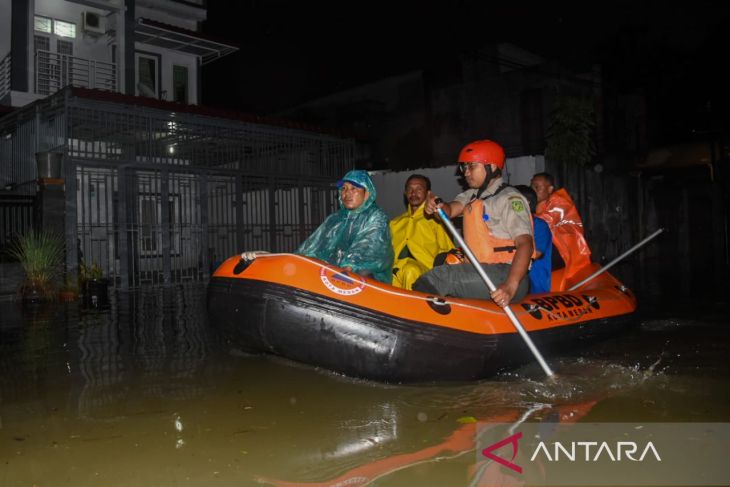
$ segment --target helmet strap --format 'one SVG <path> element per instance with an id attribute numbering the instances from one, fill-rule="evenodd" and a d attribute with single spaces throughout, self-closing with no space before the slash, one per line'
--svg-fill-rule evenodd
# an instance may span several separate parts
<path id="1" fill-rule="evenodd" d="M 482 184 L 479 188 L 477 192 L 477 198 L 481 198 L 482 195 L 486 190 L 492 180 L 501 176 L 502 172 L 501 169 L 492 170 L 491 164 L 484 164 L 485 168 L 486 175 L 484 180 Z"/>

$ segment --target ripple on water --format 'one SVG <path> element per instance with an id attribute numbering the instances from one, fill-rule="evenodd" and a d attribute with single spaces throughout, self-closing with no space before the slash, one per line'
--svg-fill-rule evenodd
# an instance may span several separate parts
<path id="1" fill-rule="evenodd" d="M 691 327 L 712 327 L 717 326 L 712 321 L 686 318 L 666 318 L 662 319 L 651 319 L 642 321 L 639 328 L 644 331 L 663 331 Z"/>

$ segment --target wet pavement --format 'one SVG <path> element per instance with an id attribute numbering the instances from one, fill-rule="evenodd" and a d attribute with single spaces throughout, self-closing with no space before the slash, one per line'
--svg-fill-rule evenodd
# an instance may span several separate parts
<path id="1" fill-rule="evenodd" d="M 196 485 L 375 485 L 382 486 L 469 485 L 474 465 L 472 421 L 525 416 L 535 420 L 567 407 L 585 421 L 730 422 L 730 329 L 727 303 L 711 303 L 692 309 L 642 308 L 632 332 L 549 361 L 561 378 L 555 385 L 543 382 L 539 367 L 534 364 L 489 380 L 466 384 L 401 386 L 354 380 L 275 358 L 245 355 L 229 347 L 207 320 L 203 287 L 180 287 L 112 296 L 110 310 L 83 310 L 74 302 L 25 311 L 18 303 L 0 301 L 0 486 L 50 485 L 159 486 Z"/>

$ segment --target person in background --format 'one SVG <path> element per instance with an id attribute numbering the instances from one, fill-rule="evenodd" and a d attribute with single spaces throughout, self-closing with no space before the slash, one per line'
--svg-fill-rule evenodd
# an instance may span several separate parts
<path id="1" fill-rule="evenodd" d="M 567 281 L 571 280 L 582 270 L 591 265 L 591 251 L 584 236 L 584 232 L 582 220 L 572 199 L 565 189 L 555 189 L 554 177 L 548 173 L 544 172 L 533 175 L 531 186 L 536 193 L 538 202 L 536 215 L 547 223 L 552 233 L 553 244 L 564 261 L 565 265 L 561 281 L 555 288 L 562 290 L 568 285 Z"/>
<path id="2" fill-rule="evenodd" d="M 434 195 L 429 193 L 424 211 L 429 216 L 441 208 L 450 219 L 463 214 L 464 237 L 465 241 L 497 288 L 490 296 L 499 307 L 506 307 L 510 302 L 519 301 L 527 293 L 529 285 L 527 275 L 534 248 L 532 224 L 527 202 L 519 192 L 505 183 L 502 176 L 505 160 L 504 149 L 492 140 L 478 140 L 466 145 L 460 152 L 458 164 L 470 189 L 454 197 L 454 201 L 443 203 Z M 413 286 L 414 290 L 448 296 L 472 298 L 485 298 L 489 290 L 471 263 L 437 266 L 420 277 Z"/>
<path id="3" fill-rule="evenodd" d="M 444 227 L 433 215 L 427 216 L 424 212 L 426 197 L 431 188 L 431 183 L 428 177 L 418 174 L 413 174 L 406 179 L 404 194 L 408 204 L 405 212 L 392 220 L 390 224 L 395 261 L 393 267 L 393 277 L 392 282 L 394 286 L 410 290 L 414 282 L 424 273 L 433 267 L 436 256 L 442 253 L 450 251 L 454 246 Z"/>
<path id="4" fill-rule="evenodd" d="M 518 185 L 514 187 L 528 200 L 533 223 L 535 246 L 535 257 L 532 262 L 528 275 L 530 283 L 530 293 L 534 294 L 550 292 L 551 285 L 552 257 L 552 235 L 548 225 L 545 221 L 536 216 L 537 196 L 535 192 L 530 186 L 524 185 Z"/>

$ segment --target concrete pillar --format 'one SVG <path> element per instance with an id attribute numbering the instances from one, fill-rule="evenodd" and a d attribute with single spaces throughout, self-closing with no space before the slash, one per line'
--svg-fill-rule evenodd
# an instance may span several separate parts
<path id="1" fill-rule="evenodd" d="M 63 159 L 63 154 L 51 152 L 37 152 L 36 157 L 39 190 L 37 197 L 37 214 L 41 230 L 63 236 L 65 228 L 65 201 Z"/>
<path id="2" fill-rule="evenodd" d="M 136 92 L 135 77 L 136 64 L 135 63 L 135 36 L 134 31 L 136 18 L 135 9 L 135 0 L 124 0 L 125 9 L 124 12 L 124 47 L 123 51 L 124 61 L 124 74 L 123 72 L 125 94 L 134 96 Z"/>
<path id="3" fill-rule="evenodd" d="M 32 50 L 27 44 L 33 40 L 31 27 L 33 21 L 34 1 L 30 0 L 13 0 L 11 11 L 11 33 L 10 37 L 11 49 L 11 90 L 25 92 L 29 92 L 29 81 L 31 69 L 30 66 L 34 59 L 28 57 Z"/>
<path id="4" fill-rule="evenodd" d="M 53 179 L 55 180 L 41 179 L 39 182 L 39 191 L 37 197 L 37 209 L 42 231 L 56 234 L 60 236 L 65 235 L 65 193 L 63 180 Z"/>

